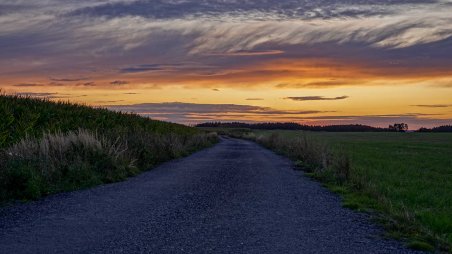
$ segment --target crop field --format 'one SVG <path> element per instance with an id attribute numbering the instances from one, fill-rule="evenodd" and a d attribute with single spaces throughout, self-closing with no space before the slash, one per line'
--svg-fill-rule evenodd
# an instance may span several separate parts
<path id="1" fill-rule="evenodd" d="M 109 110 L 62 102 L 54 102 L 38 99 L 0 95 L 0 202 L 21 199 L 35 199 L 49 194 L 89 187 L 104 183 L 119 181 L 168 160 L 186 155 L 216 142 L 216 137 L 193 128 L 181 125 L 152 120 L 136 115 L 109 111 Z"/>
<path id="2" fill-rule="evenodd" d="M 343 196 L 343 204 L 347 207 L 373 213 L 375 218 L 385 225 L 391 237 L 407 238 L 411 247 L 423 249 L 436 249 L 450 250 L 452 241 L 452 133 L 349 133 L 257 130 L 252 131 L 236 130 L 235 135 L 254 140 L 295 160 L 308 171 L 311 176 L 321 180 L 327 187 Z M 222 130 L 227 132 L 232 130 Z"/>

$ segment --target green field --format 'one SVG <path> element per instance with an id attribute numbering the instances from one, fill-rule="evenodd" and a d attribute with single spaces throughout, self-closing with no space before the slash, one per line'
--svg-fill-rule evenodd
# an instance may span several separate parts
<path id="1" fill-rule="evenodd" d="M 89 187 L 104 183 L 119 181 L 148 169 L 162 162 L 187 155 L 197 150 L 211 145 L 216 142 L 217 138 L 197 129 L 181 125 L 152 120 L 136 115 L 109 111 L 109 110 L 61 102 L 57 103 L 38 99 L 0 95 L 0 203 L 11 200 L 24 199 L 35 199 L 49 194 Z"/>
<path id="2" fill-rule="evenodd" d="M 254 131 L 254 134 L 245 134 L 246 137 L 253 139 L 296 160 L 301 160 L 299 154 L 293 152 L 298 144 L 292 143 L 298 140 L 308 140 L 308 144 L 303 155 L 313 147 L 315 153 L 323 153 L 324 149 L 329 149 L 331 167 L 335 166 L 335 160 L 343 161 L 342 157 L 346 156 L 347 162 L 341 165 L 347 165 L 349 171 L 345 181 L 339 181 L 330 170 L 314 171 L 310 174 L 324 182 L 330 189 L 342 195 L 344 206 L 365 211 L 378 211 L 374 215 L 380 222 L 384 223 L 390 235 L 397 238 L 405 238 L 412 247 L 424 249 L 431 249 L 430 245 L 448 252 L 452 244 L 452 133 L 343 133 L 288 131 Z M 270 137 L 277 141 L 269 141 Z"/>

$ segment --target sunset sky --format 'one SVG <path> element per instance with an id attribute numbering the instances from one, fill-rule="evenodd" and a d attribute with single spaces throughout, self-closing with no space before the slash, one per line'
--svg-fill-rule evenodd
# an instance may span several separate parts
<path id="1" fill-rule="evenodd" d="M 0 87 L 4 93 L 15 93 L 58 100 L 69 100 L 112 109 L 138 113 L 156 119 L 189 124 L 207 121 L 243 121 L 252 122 L 285 121 L 313 124 L 342 124 L 357 123 L 378 126 L 386 126 L 395 122 L 407 122 L 411 128 L 428 127 L 452 123 L 452 0 L 188 0 L 0 0 Z"/>

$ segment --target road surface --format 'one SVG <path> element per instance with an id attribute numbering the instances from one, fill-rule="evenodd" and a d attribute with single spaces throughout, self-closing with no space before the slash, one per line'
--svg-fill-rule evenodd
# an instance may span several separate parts
<path id="1" fill-rule="evenodd" d="M 291 162 L 251 142 L 234 139 L 224 139 L 218 145 L 184 158 L 170 162 L 123 182 L 100 186 L 92 189 L 54 195 L 42 200 L 0 208 L 0 253 L 298 253 L 415 253 L 396 241 L 383 239 L 381 229 L 370 222 L 367 216 L 341 207 L 339 198 L 294 169 Z"/>

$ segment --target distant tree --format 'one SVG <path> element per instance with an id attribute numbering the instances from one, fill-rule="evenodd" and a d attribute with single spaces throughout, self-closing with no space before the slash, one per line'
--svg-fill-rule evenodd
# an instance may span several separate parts
<path id="1" fill-rule="evenodd" d="M 432 132 L 432 130 L 424 127 L 422 127 L 417 131 L 420 132 Z"/>
<path id="2" fill-rule="evenodd" d="M 452 132 L 452 125 L 444 125 L 442 126 L 441 126 L 433 128 L 432 129 L 433 132 Z"/>
<path id="3" fill-rule="evenodd" d="M 452 132 L 452 125 L 444 125 L 442 126 L 434 127 L 430 129 L 429 128 L 425 128 L 423 127 L 418 130 L 418 132 Z"/>
<path id="4" fill-rule="evenodd" d="M 404 123 L 396 123 L 393 125 L 389 125 L 389 129 L 393 131 L 400 132 L 404 132 L 408 131 L 408 124 Z"/>

